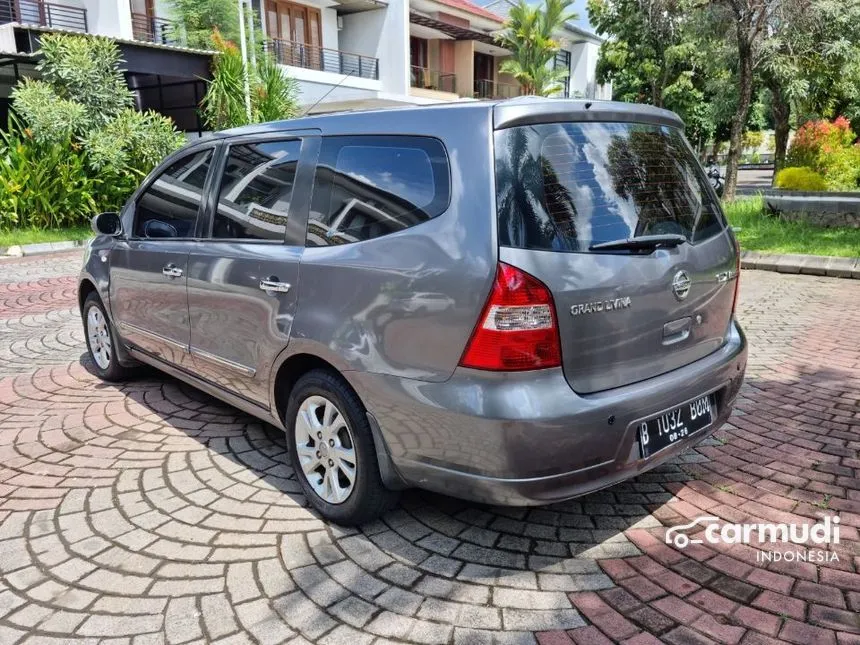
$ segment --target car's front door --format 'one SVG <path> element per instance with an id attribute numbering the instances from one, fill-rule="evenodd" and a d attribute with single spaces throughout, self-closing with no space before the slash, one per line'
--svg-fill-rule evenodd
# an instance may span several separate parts
<path id="1" fill-rule="evenodd" d="M 188 289 L 190 325 L 190 350 L 197 374 L 265 408 L 269 405 L 269 376 L 276 357 L 287 344 L 297 301 L 299 266 L 303 250 L 308 201 L 317 137 L 296 137 L 282 134 L 276 138 L 248 138 L 235 140 L 224 146 L 216 171 L 206 236 L 191 249 L 188 267 Z"/>
<path id="2" fill-rule="evenodd" d="M 142 190 L 123 217 L 128 234 L 116 243 L 110 255 L 111 270 L 110 301 L 112 314 L 123 338 L 140 349 L 176 365 L 188 367 L 189 322 L 186 284 L 188 255 L 193 243 L 206 182 L 215 151 L 214 145 L 185 154 L 171 163 Z"/>

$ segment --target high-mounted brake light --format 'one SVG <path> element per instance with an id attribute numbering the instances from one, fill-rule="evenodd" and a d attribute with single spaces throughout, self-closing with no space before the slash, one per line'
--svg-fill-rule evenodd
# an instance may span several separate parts
<path id="1" fill-rule="evenodd" d="M 558 327 L 552 295 L 546 286 L 534 277 L 510 265 L 499 263 L 491 293 L 460 361 L 461 366 L 477 369 L 500 371 L 522 371 L 561 366 L 561 354 Z"/>

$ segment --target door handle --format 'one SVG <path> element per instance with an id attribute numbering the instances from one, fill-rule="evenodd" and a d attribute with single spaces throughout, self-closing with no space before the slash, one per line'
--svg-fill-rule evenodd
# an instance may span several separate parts
<path id="1" fill-rule="evenodd" d="M 183 273 L 182 269 L 177 267 L 171 263 L 162 268 L 162 273 L 164 276 L 172 278 L 177 277 L 182 277 Z"/>
<path id="2" fill-rule="evenodd" d="M 292 286 L 288 283 L 278 281 L 278 278 L 274 276 L 270 276 L 269 278 L 261 279 L 259 285 L 260 289 L 270 294 L 278 292 L 281 293 L 287 293 Z"/>

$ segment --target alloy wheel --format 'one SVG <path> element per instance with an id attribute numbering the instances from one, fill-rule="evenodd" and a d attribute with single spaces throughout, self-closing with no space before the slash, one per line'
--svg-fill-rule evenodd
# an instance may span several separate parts
<path id="1" fill-rule="evenodd" d="M 323 396 L 313 395 L 303 401 L 296 416 L 294 427 L 296 449 L 303 475 L 317 495 L 329 504 L 341 504 L 346 500 L 354 489 L 357 471 L 355 445 L 352 433 L 347 420 L 333 402 Z"/>

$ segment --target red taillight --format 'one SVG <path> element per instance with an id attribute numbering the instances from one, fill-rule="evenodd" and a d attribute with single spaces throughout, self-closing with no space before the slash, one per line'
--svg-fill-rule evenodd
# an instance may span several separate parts
<path id="1" fill-rule="evenodd" d="M 733 238 L 736 254 L 736 270 L 733 299 L 732 308 L 732 315 L 734 316 L 736 308 L 739 292 L 740 273 L 741 265 L 741 251 L 739 242 L 734 234 L 731 238 Z"/>
<path id="2" fill-rule="evenodd" d="M 553 298 L 547 287 L 534 277 L 510 265 L 499 263 L 491 293 L 460 361 L 461 366 L 477 369 L 500 371 L 521 371 L 561 366 L 561 353 L 558 329 Z"/>

